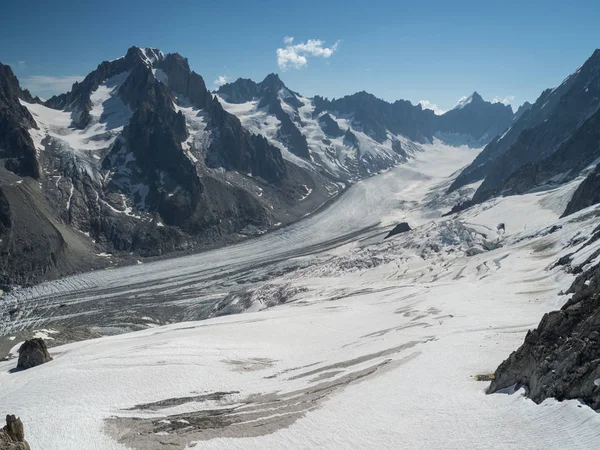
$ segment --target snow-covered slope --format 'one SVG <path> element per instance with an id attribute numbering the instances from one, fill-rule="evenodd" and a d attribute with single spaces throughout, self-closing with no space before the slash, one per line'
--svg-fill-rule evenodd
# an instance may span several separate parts
<path id="1" fill-rule="evenodd" d="M 582 264 L 600 243 L 581 250 L 581 242 L 596 227 L 600 210 L 594 206 L 562 220 L 558 217 L 575 186 L 485 202 L 458 215 L 441 218 L 444 191 L 453 178 L 447 176 L 469 161 L 468 150 L 437 145 L 403 166 L 355 185 L 327 210 L 293 226 L 246 243 L 202 255 L 83 276 L 41 286 L 12 298 L 46 325 L 77 302 L 79 314 L 95 316 L 87 301 L 94 298 L 94 283 L 110 289 L 92 301 L 106 312 L 121 307 L 120 322 L 132 312 L 153 326 L 143 331 L 65 345 L 52 349 L 54 361 L 23 372 L 10 372 L 16 361 L 0 362 L 0 404 L 23 418 L 31 445 L 50 450 L 196 448 L 376 448 L 587 449 L 596 446 L 600 416 L 576 401 L 533 403 L 519 393 L 485 396 L 486 383 L 476 380 L 475 375 L 490 374 L 545 312 L 565 302 L 557 293 L 571 283 L 573 276 L 554 264 L 565 253 L 575 252 L 574 264 Z M 246 314 L 155 327 L 165 316 L 156 303 L 144 305 L 138 300 L 152 291 L 160 291 L 160 303 L 170 302 L 191 312 L 201 303 L 223 304 L 225 291 L 238 294 L 228 300 L 248 307 Z M 414 230 L 383 241 L 388 226 L 400 218 L 409 222 Z M 31 306 L 45 294 L 46 317 Z M 69 433 L 56 432 L 68 422 Z M 496 229 L 499 222 L 505 223 L 505 233 Z M 66 306 L 52 307 L 52 298 Z M 74 324 L 78 315 L 63 318 Z"/>
<path id="2" fill-rule="evenodd" d="M 402 135 L 389 134 L 387 140 L 379 142 L 360 130 L 353 127 L 351 119 L 325 112 L 317 113 L 311 99 L 294 94 L 296 101 L 300 102 L 301 106 L 293 107 L 286 103 L 286 98 L 281 92 L 278 99 L 283 110 L 293 119 L 294 123 L 306 139 L 311 156 L 309 160 L 296 156 L 279 137 L 281 122 L 269 110 L 269 106 L 262 106 L 260 100 L 253 100 L 243 103 L 229 103 L 222 96 L 217 97 L 225 109 L 239 118 L 244 126 L 252 132 L 266 136 L 271 144 L 281 149 L 284 158 L 304 167 L 314 167 L 343 180 L 355 181 L 398 164 L 420 150 L 420 145 L 411 141 Z M 323 129 L 319 119 L 326 114 L 332 118 L 339 129 L 344 131 L 340 136 L 329 136 Z"/>
<path id="3" fill-rule="evenodd" d="M 28 284 L 106 265 L 108 260 L 98 254 L 115 254 L 124 262 L 134 262 L 140 257 L 160 256 L 170 252 L 198 250 L 263 234 L 268 230 L 294 221 L 314 211 L 341 192 L 345 185 L 306 165 L 290 163 L 282 158 L 281 151 L 262 137 L 246 129 L 234 115 L 227 113 L 207 89 L 201 76 L 191 70 L 186 59 L 178 54 L 164 54 L 156 49 L 131 47 L 123 57 L 103 62 L 68 92 L 42 102 L 21 90 L 18 81 L 8 66 L 0 66 L 0 83 L 8 96 L 1 99 L 3 128 L 16 137 L 3 145 L 0 178 L 0 204 L 6 196 L 6 208 L 0 212 L 0 247 L 0 283 L 10 286 Z"/>
<path id="4" fill-rule="evenodd" d="M 225 109 L 239 118 L 247 129 L 266 137 L 271 144 L 280 148 L 284 157 L 296 163 L 315 168 L 346 181 L 354 181 L 393 166 L 411 157 L 420 148 L 420 144 L 432 143 L 435 136 L 448 143 L 459 146 L 467 144 L 474 148 L 483 146 L 509 126 L 513 117 L 512 108 L 508 106 L 486 102 L 475 92 L 469 100 L 456 109 L 439 116 L 428 110 L 404 100 L 389 103 L 363 91 L 332 101 L 318 96 L 308 98 L 289 89 L 276 74 L 270 74 L 262 82 L 256 83 L 251 80 L 241 78 L 232 83 L 221 86 L 216 93 L 219 100 Z"/>

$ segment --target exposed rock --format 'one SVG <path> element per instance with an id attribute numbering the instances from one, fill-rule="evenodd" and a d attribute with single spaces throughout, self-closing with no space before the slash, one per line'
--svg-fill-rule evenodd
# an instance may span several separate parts
<path id="1" fill-rule="evenodd" d="M 501 389 L 514 386 L 526 388 L 528 396 L 538 404 L 550 396 L 559 400 L 580 399 L 596 410 L 600 410 L 600 265 L 597 265 L 578 276 L 566 294 L 573 293 L 572 297 L 560 310 L 545 314 L 537 328 L 529 331 L 522 346 L 498 367 L 494 378 L 487 393 L 494 393 Z"/>
<path id="2" fill-rule="evenodd" d="M 407 222 L 402 222 L 400 223 L 399 223 L 388 233 L 384 239 L 386 239 L 395 235 L 408 232 L 409 231 L 411 231 L 411 228 Z"/>
<path id="3" fill-rule="evenodd" d="M 539 162 L 553 153 L 592 115 L 597 111 L 600 104 L 600 50 L 596 50 L 584 64 L 558 87 L 544 91 L 529 110 L 518 118 L 504 135 L 490 142 L 468 167 L 463 170 L 449 188 L 450 192 L 462 186 L 485 178 L 474 197 L 475 202 L 480 202 L 496 194 L 505 179 L 526 164 Z"/>
<path id="4" fill-rule="evenodd" d="M 208 90 L 202 77 L 190 69 L 187 59 L 176 53 L 173 54 L 168 54 L 162 61 L 158 63 L 158 67 L 166 73 L 168 86 L 174 91 L 184 96 L 199 108 L 205 109 L 211 106 L 212 96 Z"/>
<path id="5" fill-rule="evenodd" d="M 282 109 L 281 101 L 286 102 L 290 107 L 297 108 L 303 105 L 297 94 L 286 87 L 277 74 L 271 73 L 260 83 L 256 83 L 251 80 L 241 78 L 232 83 L 225 84 L 218 89 L 217 93 L 230 103 L 243 103 L 255 100 L 259 101 L 258 108 L 265 108 L 279 120 L 280 126 L 278 130 L 278 139 L 287 146 L 290 151 L 296 155 L 306 159 L 310 158 L 307 140 L 294 123 L 297 118 L 293 118 Z"/>
<path id="6" fill-rule="evenodd" d="M 584 122 L 568 139 L 564 141 L 554 153 L 540 161 L 526 164 L 505 179 L 495 191 L 496 194 L 511 195 L 525 193 L 534 188 L 553 188 L 557 185 L 571 181 L 581 174 L 584 169 L 595 162 L 600 156 L 600 110 Z"/>
<path id="7" fill-rule="evenodd" d="M 0 159 L 5 168 L 21 176 L 30 176 L 38 179 L 40 175 L 40 168 L 36 156 L 36 150 L 28 132 L 28 128 L 37 128 L 35 121 L 27 109 L 21 105 L 19 99 L 24 96 L 17 79 L 9 66 L 0 63 Z"/>
<path id="8" fill-rule="evenodd" d="M 358 140 L 355 134 L 352 132 L 350 128 L 348 128 L 344 134 L 344 140 L 343 138 L 344 145 L 350 147 L 354 147 L 358 146 Z"/>
<path id="9" fill-rule="evenodd" d="M 579 186 L 573 195 L 566 208 L 562 216 L 564 217 L 595 204 L 600 203 L 600 165 L 598 165 L 593 172 L 589 174 L 583 182 Z M 600 147 L 600 140 L 598 144 Z"/>
<path id="10" fill-rule="evenodd" d="M 333 138 L 341 137 L 345 133 L 341 129 L 336 121 L 327 113 L 326 113 L 319 117 L 319 123 L 322 129 L 328 137 Z"/>
<path id="11" fill-rule="evenodd" d="M 30 450 L 30 445 L 24 440 L 24 429 L 22 421 L 13 415 L 6 415 L 6 425 L 0 431 L 0 450 Z"/>
<path id="12" fill-rule="evenodd" d="M 487 144 L 492 138 L 503 133 L 510 125 L 513 119 L 513 112 L 510 105 L 505 105 L 499 102 L 495 103 L 487 102 L 475 91 L 464 103 L 440 116 L 436 116 L 435 124 L 436 134 L 443 133 L 456 136 L 459 140 L 456 144 L 466 143 L 475 146 L 481 146 Z"/>
<path id="13" fill-rule="evenodd" d="M 112 61 L 105 61 L 99 64 L 97 68 L 86 76 L 83 81 L 74 83 L 72 89 L 67 93 L 52 97 L 45 102 L 45 105 L 52 108 L 71 112 L 71 116 L 74 126 L 82 128 L 89 124 L 91 118 L 90 113 L 92 106 L 90 98 L 90 94 L 94 91 L 106 80 L 118 74 L 131 70 L 137 66 L 146 64 L 146 59 L 141 49 L 137 47 L 130 47 L 125 56 Z"/>
<path id="14" fill-rule="evenodd" d="M 351 116 L 353 125 L 378 142 L 384 142 L 388 137 L 388 132 L 403 135 L 414 141 L 422 143 L 431 141 L 435 129 L 434 122 L 437 118 L 431 110 L 423 110 L 420 105 L 412 105 L 409 101 L 399 100 L 393 103 L 389 103 L 366 92 L 362 91 L 339 99 L 330 100 L 317 96 L 313 100 L 317 114 L 323 111 L 334 111 L 341 114 Z"/>
<path id="15" fill-rule="evenodd" d="M 513 122 L 515 122 L 520 119 L 520 117 L 530 110 L 531 110 L 532 106 L 533 106 L 530 102 L 526 101 L 519 107 L 515 113 L 513 118 Z"/>
<path id="16" fill-rule="evenodd" d="M 46 345 L 43 339 L 39 338 L 35 338 L 30 340 L 25 341 L 19 349 L 19 357 L 17 367 L 17 369 L 28 369 L 43 364 L 52 360 L 52 358 L 49 353 Z"/>

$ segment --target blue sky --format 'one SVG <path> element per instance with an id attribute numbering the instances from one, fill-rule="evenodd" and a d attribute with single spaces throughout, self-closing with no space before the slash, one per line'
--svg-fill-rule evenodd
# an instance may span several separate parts
<path id="1" fill-rule="evenodd" d="M 278 72 L 290 88 L 308 96 L 318 94 L 332 98 L 365 90 L 387 100 L 407 99 L 415 103 L 425 99 L 443 109 L 451 109 L 460 98 L 476 90 L 486 99 L 511 99 L 513 105 L 535 100 L 543 89 L 554 86 L 586 60 L 600 43 L 600 1 L 594 1 L 441 1 L 354 1 L 350 0 L 316 1 L 166 1 L 162 0 L 89 2 L 83 1 L 9 1 L 3 3 L 0 19 L 0 61 L 11 65 L 22 83 L 44 97 L 67 90 L 72 81 L 87 74 L 101 62 L 123 55 L 131 45 L 158 47 L 165 52 L 177 52 L 189 58 L 191 68 L 203 76 L 209 87 L 221 77 L 231 80 L 242 77 L 260 81 L 269 72 Z M 284 37 L 294 37 L 293 42 L 284 43 Z"/>

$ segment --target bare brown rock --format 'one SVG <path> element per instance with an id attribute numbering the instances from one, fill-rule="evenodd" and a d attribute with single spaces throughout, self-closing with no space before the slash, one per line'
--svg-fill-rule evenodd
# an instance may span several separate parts
<path id="1" fill-rule="evenodd" d="M 35 339 L 28 340 L 23 343 L 19 350 L 19 357 L 17 367 L 17 369 L 28 369 L 43 364 L 52 360 L 52 358 L 49 353 L 46 345 L 43 339 L 39 338 L 33 338 Z"/>
<path id="2" fill-rule="evenodd" d="M 0 431 L 0 450 L 30 450 L 30 445 L 24 440 L 24 427 L 22 421 L 14 415 L 6 415 L 6 425 Z"/>

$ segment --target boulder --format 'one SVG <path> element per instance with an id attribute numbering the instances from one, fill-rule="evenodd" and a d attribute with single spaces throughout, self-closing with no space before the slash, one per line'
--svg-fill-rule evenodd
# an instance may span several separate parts
<path id="1" fill-rule="evenodd" d="M 46 345 L 43 339 L 39 338 L 33 338 L 35 339 L 28 340 L 23 343 L 19 350 L 19 357 L 17 367 L 17 369 L 28 369 L 43 364 L 52 360 L 52 358 L 49 353 Z"/>
<path id="2" fill-rule="evenodd" d="M 6 425 L 0 431 L 0 450 L 30 450 L 30 445 L 24 440 L 24 429 L 22 421 L 13 415 L 6 415 Z"/>

